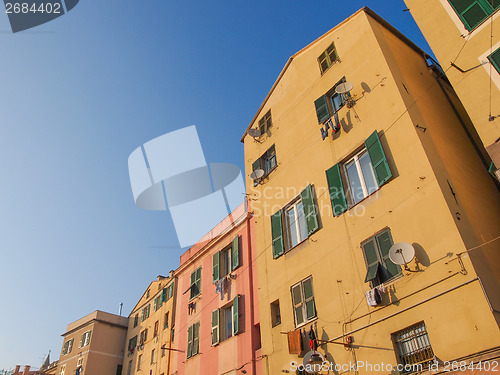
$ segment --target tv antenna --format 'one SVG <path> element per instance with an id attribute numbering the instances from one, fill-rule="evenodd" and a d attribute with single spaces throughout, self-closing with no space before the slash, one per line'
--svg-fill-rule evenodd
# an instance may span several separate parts
<path id="1" fill-rule="evenodd" d="M 415 250 L 412 245 L 406 242 L 400 242 L 395 244 L 390 248 L 389 253 L 389 257 L 391 261 L 395 264 L 400 265 L 404 265 L 404 269 L 407 271 L 411 271 L 408 266 L 408 263 L 414 259 L 415 255 Z"/>
<path id="2" fill-rule="evenodd" d="M 262 135 L 262 131 L 261 133 L 260 129 L 252 128 L 251 127 L 248 131 L 248 135 L 250 135 L 254 140 L 256 142 L 261 143 L 256 139 L 258 138 Z"/>

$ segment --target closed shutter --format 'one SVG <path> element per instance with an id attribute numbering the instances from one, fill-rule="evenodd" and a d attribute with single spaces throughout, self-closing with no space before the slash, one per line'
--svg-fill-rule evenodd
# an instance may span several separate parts
<path id="1" fill-rule="evenodd" d="M 283 234 L 282 225 L 281 210 L 280 210 L 271 216 L 272 237 L 273 253 L 273 258 L 277 258 L 284 253 Z"/>
<path id="2" fill-rule="evenodd" d="M 219 252 L 215 252 L 217 253 L 213 254 L 213 283 L 217 282 L 220 278 L 220 254 Z"/>
<path id="3" fill-rule="evenodd" d="M 488 57 L 489 60 L 493 65 L 496 69 L 499 74 L 500 72 L 500 49 L 499 47 L 496 51 L 489 56 Z"/>
<path id="4" fill-rule="evenodd" d="M 340 165 L 336 164 L 331 168 L 326 171 L 327 183 L 328 183 L 331 202 L 334 215 L 338 216 L 347 210 L 348 207 L 341 176 L 340 169 Z"/>
<path id="5" fill-rule="evenodd" d="M 141 311 L 141 322 L 145 320 L 145 309 L 144 307 Z"/>
<path id="6" fill-rule="evenodd" d="M 401 271 L 400 267 L 392 262 L 389 257 L 389 251 L 393 244 L 393 242 L 389 231 L 387 230 L 377 236 L 377 240 L 380 251 L 387 270 L 389 272 L 390 278 L 400 273 Z"/>
<path id="7" fill-rule="evenodd" d="M 302 282 L 304 294 L 303 292 L 304 297 L 305 309 L 306 319 L 309 320 L 315 317 L 316 315 L 315 305 L 314 298 L 312 283 L 312 279 L 310 278 Z"/>
<path id="8" fill-rule="evenodd" d="M 392 177 L 392 174 L 386 157 L 379 138 L 377 131 L 375 131 L 368 138 L 365 142 L 365 146 L 368 151 L 369 156 L 373 167 L 378 185 L 380 187 Z"/>
<path id="9" fill-rule="evenodd" d="M 236 296 L 233 301 L 232 311 L 233 319 L 233 333 L 234 335 L 238 334 L 239 330 L 239 295 L 236 295 Z"/>
<path id="10" fill-rule="evenodd" d="M 380 261 L 378 257 L 376 249 L 375 240 L 371 239 L 362 245 L 363 250 L 367 267 L 367 273 L 365 278 L 365 282 L 371 281 L 377 277 L 378 272 L 380 264 Z"/>
<path id="11" fill-rule="evenodd" d="M 316 231 L 319 227 L 316 209 L 314 201 L 313 189 L 311 185 L 308 185 L 305 190 L 301 192 L 301 198 L 303 206 L 308 233 L 310 235 Z"/>
<path id="12" fill-rule="evenodd" d="M 327 98 L 326 95 L 323 95 L 314 102 L 315 105 L 318 122 L 318 123 L 322 123 L 330 117 L 330 114 L 327 102 Z"/>
<path id="13" fill-rule="evenodd" d="M 240 265 L 239 254 L 239 236 L 237 236 L 237 237 L 233 239 L 231 252 L 232 264 L 232 270 L 234 271 Z"/>
<path id="14" fill-rule="evenodd" d="M 199 329 L 200 323 L 196 323 L 193 327 L 193 349 L 192 354 L 195 355 L 199 353 Z"/>
<path id="15" fill-rule="evenodd" d="M 219 343 L 220 338 L 219 337 L 219 309 L 212 311 L 212 327 L 211 334 L 212 346 L 213 346 Z"/>
<path id="16" fill-rule="evenodd" d="M 193 354 L 193 326 L 190 326 L 188 329 L 188 341 L 187 354 L 187 358 L 190 358 Z"/>
<path id="17" fill-rule="evenodd" d="M 478 25 L 491 14 L 491 5 L 489 4 L 490 0 L 449 0 L 450 3 L 455 10 L 467 29 L 470 31 Z"/>

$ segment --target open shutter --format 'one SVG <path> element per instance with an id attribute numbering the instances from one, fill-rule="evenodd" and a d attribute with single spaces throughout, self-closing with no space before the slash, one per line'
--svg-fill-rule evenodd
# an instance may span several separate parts
<path id="1" fill-rule="evenodd" d="M 363 250 L 365 257 L 367 268 L 367 273 L 365 278 L 365 282 L 369 282 L 376 278 L 379 270 L 380 265 L 380 261 L 377 254 L 376 247 L 374 239 L 372 239 L 362 245 Z"/>
<path id="2" fill-rule="evenodd" d="M 491 9 L 490 0 L 485 4 L 480 0 L 448 0 L 453 7 L 457 13 L 468 30 L 470 31 L 474 28 L 491 14 Z"/>
<path id="3" fill-rule="evenodd" d="M 313 189 L 311 185 L 308 185 L 305 190 L 300 193 L 303 206 L 308 233 L 309 236 L 316 231 L 319 227 L 316 209 L 314 201 Z"/>
<path id="4" fill-rule="evenodd" d="M 312 280 L 313 279 L 309 278 L 302 283 L 303 287 L 303 291 L 305 308 L 305 315 L 308 321 L 316 316 L 314 297 L 312 284 Z"/>
<path id="5" fill-rule="evenodd" d="M 160 304 L 161 304 L 167 301 L 167 288 L 164 288 L 162 291 L 160 300 Z"/>
<path id="6" fill-rule="evenodd" d="M 387 230 L 377 236 L 377 240 L 379 248 L 385 264 L 386 268 L 390 275 L 392 277 L 400 273 L 401 271 L 400 267 L 392 262 L 389 257 L 389 251 L 393 244 L 392 238 L 391 238 L 389 230 Z"/>
<path id="7" fill-rule="evenodd" d="M 239 236 L 237 236 L 237 237 L 233 239 L 231 252 L 232 264 L 232 270 L 234 271 L 240 265 L 239 256 Z"/>
<path id="8" fill-rule="evenodd" d="M 271 216 L 271 221 L 273 252 L 273 258 L 276 258 L 283 254 L 284 252 L 283 236 L 281 210 L 280 210 Z"/>
<path id="9" fill-rule="evenodd" d="M 154 311 L 157 311 L 158 307 L 158 300 L 159 298 L 158 297 L 154 299 Z"/>
<path id="10" fill-rule="evenodd" d="M 260 158 L 256 160 L 252 165 L 252 170 L 255 171 L 257 169 L 261 169 L 261 160 Z"/>
<path id="11" fill-rule="evenodd" d="M 219 252 L 215 252 L 217 253 L 213 254 L 213 283 L 217 282 L 220 278 L 220 254 Z"/>
<path id="12" fill-rule="evenodd" d="M 193 347 L 192 354 L 195 355 L 199 353 L 199 327 L 200 323 L 197 323 L 193 325 Z"/>
<path id="13" fill-rule="evenodd" d="M 192 356 L 193 352 L 193 326 L 190 326 L 188 329 L 188 341 L 187 354 L 187 358 L 189 358 Z"/>
<path id="14" fill-rule="evenodd" d="M 236 296 L 233 301 L 232 311 L 233 317 L 233 333 L 234 335 L 238 334 L 239 330 L 239 295 L 236 295 Z"/>
<path id="15" fill-rule="evenodd" d="M 168 299 L 172 298 L 174 293 L 174 288 L 175 282 L 172 282 L 170 285 L 169 290 L 168 288 L 169 294 L 168 292 L 167 299 Z"/>
<path id="16" fill-rule="evenodd" d="M 348 207 L 341 176 L 340 169 L 340 165 L 336 164 L 331 168 L 326 171 L 327 183 L 328 183 L 331 202 L 334 215 L 338 216 L 347 210 Z"/>
<path id="17" fill-rule="evenodd" d="M 327 102 L 327 99 L 326 95 L 323 95 L 314 102 L 316 110 L 317 117 L 318 119 L 318 123 L 322 123 L 330 117 L 330 114 Z"/>
<path id="18" fill-rule="evenodd" d="M 303 306 L 303 302 L 301 288 L 301 284 L 297 284 L 296 286 L 292 287 L 292 299 L 294 310 L 295 320 L 296 326 L 304 322 Z"/>
<path id="19" fill-rule="evenodd" d="M 365 142 L 365 146 L 368 151 L 369 156 L 372 164 L 379 187 L 389 180 L 392 176 L 392 174 L 386 157 L 381 144 L 377 131 L 375 131 L 368 138 Z"/>
<path id="20" fill-rule="evenodd" d="M 213 346 L 219 343 L 220 338 L 219 337 L 219 309 L 212 311 L 212 325 L 211 334 L 212 346 Z"/>

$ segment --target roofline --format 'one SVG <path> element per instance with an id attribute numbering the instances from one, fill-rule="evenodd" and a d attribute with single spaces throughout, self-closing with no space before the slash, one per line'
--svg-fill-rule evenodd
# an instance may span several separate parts
<path id="1" fill-rule="evenodd" d="M 173 277 L 167 276 L 169 277 L 162 276 L 165 278 L 161 280 L 155 280 L 151 281 L 147 288 L 145 290 L 136 304 L 129 314 L 127 318 L 132 318 L 132 315 L 136 312 L 142 307 L 149 303 L 155 298 L 157 294 L 162 292 L 162 290 L 170 285 L 175 279 L 175 277 Z M 151 285 L 156 282 L 160 282 L 164 280 L 167 280 L 165 287 L 152 294 L 149 299 L 145 299 L 147 300 L 142 304 L 141 305 L 141 301 L 146 294 L 148 289 L 150 289 Z"/>
<path id="2" fill-rule="evenodd" d="M 248 131 L 257 118 L 284 74 L 294 58 L 308 49 L 314 44 L 322 40 L 356 16 L 363 12 L 370 16 L 380 24 L 386 28 L 408 45 L 408 46 L 424 56 L 429 56 L 423 50 L 388 22 L 368 7 L 366 6 L 360 9 L 315 40 L 294 54 L 290 57 L 267 95 L 246 129 L 240 140 L 240 142 L 244 143 L 244 139 Z"/>

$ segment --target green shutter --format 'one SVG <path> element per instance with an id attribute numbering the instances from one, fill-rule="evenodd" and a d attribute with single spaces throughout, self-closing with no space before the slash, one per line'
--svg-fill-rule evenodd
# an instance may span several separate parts
<path id="1" fill-rule="evenodd" d="M 392 176 L 392 174 L 386 157 L 379 138 L 377 131 L 375 131 L 368 138 L 365 142 L 365 146 L 368 151 L 369 156 L 372 164 L 379 187 L 389 180 Z"/>
<path id="2" fill-rule="evenodd" d="M 300 193 L 303 206 L 308 233 L 309 236 L 319 228 L 316 207 L 314 203 L 314 197 L 312 185 L 308 185 L 305 190 Z"/>
<path id="3" fill-rule="evenodd" d="M 252 165 L 252 170 L 255 171 L 257 169 L 261 169 L 261 160 L 260 158 L 256 160 Z"/>
<path id="4" fill-rule="evenodd" d="M 386 267 L 391 277 L 392 277 L 400 273 L 401 271 L 400 267 L 392 262 L 389 257 L 389 251 L 393 244 L 392 238 L 391 238 L 389 230 L 387 230 L 377 236 L 377 242 Z"/>
<path id="5" fill-rule="evenodd" d="M 145 309 L 144 307 L 141 311 L 141 321 L 142 323 L 145 319 Z"/>
<path id="6" fill-rule="evenodd" d="M 334 215 L 338 216 L 347 210 L 348 207 L 341 176 L 340 169 L 340 165 L 336 164 L 331 168 L 326 171 L 327 183 L 328 183 L 331 202 Z"/>
<path id="7" fill-rule="evenodd" d="M 303 303 L 301 289 L 301 284 L 299 284 L 294 287 L 292 287 L 292 299 L 295 315 L 296 325 L 298 325 L 304 322 L 303 309 Z"/>
<path id="8" fill-rule="evenodd" d="M 284 253 L 283 234 L 282 225 L 281 210 L 280 210 L 271 216 L 272 237 L 273 253 L 273 258 L 277 258 Z"/>
<path id="9" fill-rule="evenodd" d="M 500 72 L 500 48 L 499 48 L 489 56 L 488 57 L 488 58 L 490 62 L 496 69 L 499 74 Z"/>
<path id="10" fill-rule="evenodd" d="M 237 236 L 237 237 L 233 239 L 232 246 L 231 254 L 232 262 L 232 270 L 234 271 L 240 265 L 239 254 L 239 236 Z"/>
<path id="11" fill-rule="evenodd" d="M 200 323 L 196 323 L 193 327 L 193 352 L 192 350 L 193 355 L 195 355 L 199 353 L 199 327 Z"/>
<path id="12" fill-rule="evenodd" d="M 380 264 L 375 245 L 374 239 L 371 239 L 362 245 L 363 250 L 365 257 L 367 268 L 367 273 L 365 278 L 365 282 L 368 282 L 374 279 L 377 275 Z"/>
<path id="13" fill-rule="evenodd" d="M 318 122 L 318 123 L 322 123 L 330 117 L 330 114 L 327 102 L 327 98 L 326 95 L 323 95 L 314 102 L 315 105 Z"/>
<path id="14" fill-rule="evenodd" d="M 167 288 L 164 288 L 162 291 L 161 296 L 161 300 L 160 298 L 161 304 L 167 301 Z"/>
<path id="15" fill-rule="evenodd" d="M 236 295 L 236 296 L 233 301 L 232 311 L 233 317 L 233 333 L 234 335 L 238 334 L 239 330 L 239 295 Z"/>
<path id="16" fill-rule="evenodd" d="M 158 297 L 154 299 L 154 311 L 157 311 L 158 305 Z"/>
<path id="17" fill-rule="evenodd" d="M 472 30 L 491 14 L 491 9 L 490 0 L 449 0 L 450 3 L 455 10 L 467 29 L 470 31 Z"/>
<path id="18" fill-rule="evenodd" d="M 193 346 L 193 326 L 190 326 L 188 329 L 188 341 L 187 354 L 187 358 L 189 358 L 192 356 Z"/>
<path id="19" fill-rule="evenodd" d="M 173 297 L 174 292 L 174 288 L 175 282 L 172 282 L 169 287 L 168 290 L 167 299 L 169 299 Z"/>
<path id="20" fill-rule="evenodd" d="M 217 282 L 220 278 L 220 254 L 221 253 L 217 252 L 213 254 L 213 283 Z"/>
<path id="21" fill-rule="evenodd" d="M 212 337 L 211 335 L 212 342 L 212 346 L 213 346 L 219 343 L 220 338 L 219 337 L 219 309 L 212 311 L 212 331 L 211 329 Z"/>

